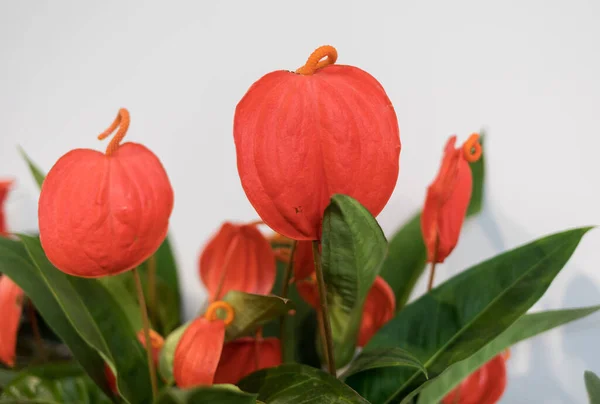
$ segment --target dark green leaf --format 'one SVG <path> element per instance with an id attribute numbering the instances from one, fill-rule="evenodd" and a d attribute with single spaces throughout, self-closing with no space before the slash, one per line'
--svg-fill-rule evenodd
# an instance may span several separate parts
<path id="1" fill-rule="evenodd" d="M 440 376 L 429 382 L 427 387 L 423 389 L 419 397 L 419 404 L 425 404 L 438 402 L 465 378 L 504 350 L 521 341 L 527 339 L 551 329 L 582 318 L 599 310 L 600 306 L 593 306 L 584 308 L 556 310 L 524 315 L 493 340 L 470 357 L 452 365 L 443 372 Z"/>
<path id="2" fill-rule="evenodd" d="M 528 310 L 543 294 L 573 253 L 581 238 L 590 228 L 581 228 L 549 236 L 493 258 L 467 270 L 444 283 L 405 308 L 373 337 L 365 348 L 365 352 L 383 347 L 402 347 L 415 355 L 426 367 L 431 377 L 436 377 L 449 366 L 472 355 L 505 330 Z M 358 373 L 348 378 L 347 382 L 367 398 L 375 402 L 387 402 L 398 401 L 425 381 L 423 376 L 419 377 L 419 372 L 395 368 L 380 368 Z"/>
<path id="3" fill-rule="evenodd" d="M 33 302 L 45 321 L 70 349 L 73 355 L 96 383 L 108 391 L 103 370 L 104 361 L 101 357 L 79 334 L 67 317 L 56 297 L 43 279 L 38 267 L 33 264 L 26 250 L 21 242 L 0 237 L 0 271 L 8 276 L 21 287 Z"/>
<path id="4" fill-rule="evenodd" d="M 232 385 L 215 385 L 211 387 L 201 387 L 190 389 L 180 390 L 182 389 L 173 388 L 166 390 L 158 396 L 157 404 L 194 404 L 198 403 L 231 404 L 252 404 L 256 403 L 256 395 L 243 392 L 238 388 Z"/>
<path id="5" fill-rule="evenodd" d="M 362 317 L 362 309 L 368 293 L 379 271 L 387 252 L 387 242 L 383 233 L 376 220 L 359 202 L 349 196 L 337 194 L 332 197 L 329 205 L 326 209 L 323 220 L 322 247 L 322 265 L 326 285 L 334 347 L 334 356 L 337 368 L 343 367 L 351 361 L 354 355 Z"/>
<path id="6" fill-rule="evenodd" d="M 231 305 L 236 313 L 233 322 L 226 327 L 226 340 L 232 340 L 241 336 L 249 335 L 260 326 L 274 319 L 286 314 L 295 307 L 292 301 L 272 295 L 267 296 L 234 291 L 229 291 L 223 300 Z"/>
<path id="7" fill-rule="evenodd" d="M 253 393 L 258 393 L 258 399 L 268 404 L 291 403 L 301 402 L 308 403 L 330 404 L 339 403 L 348 404 L 353 403 L 368 404 L 368 402 L 349 387 L 339 380 L 325 372 L 308 366 L 292 364 L 280 365 L 282 366 L 257 371 L 241 380 L 238 384 L 242 390 Z"/>
<path id="8" fill-rule="evenodd" d="M 39 402 L 85 404 L 107 404 L 112 402 L 93 382 L 78 365 L 68 364 L 56 364 L 48 365 L 38 368 L 25 369 L 6 387 L 1 397 L 0 402 Z"/>
<path id="9" fill-rule="evenodd" d="M 31 173 L 39 188 L 41 189 L 43 182 L 45 178 L 45 174 L 39 168 L 29 157 L 23 149 L 19 146 L 19 151 L 22 156 L 26 162 Z"/>
<path id="10" fill-rule="evenodd" d="M 39 238 L 21 235 L 22 240 L 34 264 L 38 267 L 43 278 L 73 326 L 87 343 L 97 350 L 112 368 L 117 377 L 118 388 L 124 399 L 131 403 L 148 403 L 151 398 L 151 390 L 145 351 L 137 339 L 136 332 L 122 307 L 122 303 L 111 294 L 102 283 L 95 279 L 87 279 L 70 276 L 56 269 L 47 259 L 42 249 Z"/>
<path id="11" fill-rule="evenodd" d="M 410 218 L 391 238 L 389 244 L 389 251 L 381 270 L 381 275 L 388 283 L 394 291 L 396 298 L 396 307 L 399 312 L 408 301 L 416 283 L 425 270 L 427 253 L 425 245 L 423 241 L 420 222 L 421 216 L 420 212 Z M 471 164 L 473 179 L 473 186 L 471 200 L 467 213 L 467 217 L 478 214 L 481 210 L 483 202 L 484 170 L 484 162 L 485 150 L 478 162 Z"/>
<path id="12" fill-rule="evenodd" d="M 18 372 L 12 370 L 6 369 L 0 369 L 0 391 L 14 379 L 18 374 Z"/>
<path id="13" fill-rule="evenodd" d="M 382 348 L 366 352 L 351 363 L 348 369 L 344 373 L 343 378 L 346 378 L 356 373 L 371 369 L 386 367 L 410 367 L 419 369 L 427 378 L 427 371 L 421 362 L 410 353 L 400 348 Z"/>
<path id="14" fill-rule="evenodd" d="M 151 258 L 143 263 L 140 267 L 140 272 L 144 284 L 144 288 L 150 314 L 155 330 L 162 335 L 167 335 L 181 324 L 181 319 L 180 315 L 181 309 L 181 299 L 178 280 L 177 266 L 172 249 L 169 235 Z M 154 267 L 156 289 L 154 293 L 150 293 L 148 279 L 149 269 Z"/>
<path id="15" fill-rule="evenodd" d="M 600 404 L 600 378 L 594 373 L 590 371 L 584 371 L 584 377 L 585 383 L 588 394 L 590 404 Z"/>

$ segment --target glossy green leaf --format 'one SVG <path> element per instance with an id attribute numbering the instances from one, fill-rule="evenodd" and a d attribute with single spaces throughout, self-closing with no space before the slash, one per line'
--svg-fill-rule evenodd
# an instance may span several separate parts
<path id="1" fill-rule="evenodd" d="M 37 266 L 35 266 L 22 243 L 8 238 L 0 238 L 0 272 L 8 276 L 24 290 L 26 295 L 30 298 L 45 321 L 69 348 L 74 356 L 94 381 L 108 392 L 103 370 L 104 361 L 98 353 L 81 337 L 68 318 L 53 292 L 45 282 Z"/>
<path id="2" fill-rule="evenodd" d="M 39 188 L 41 189 L 43 182 L 45 178 L 45 174 L 43 172 L 29 157 L 23 149 L 19 146 L 19 151 L 21 155 L 27 164 L 30 171 Z"/>
<path id="3" fill-rule="evenodd" d="M 174 384 L 173 369 L 174 353 L 181 337 L 191 322 L 189 322 L 182 325 L 173 331 L 165 338 L 165 342 L 161 350 L 159 360 L 159 372 L 161 376 L 168 384 Z"/>
<path id="4" fill-rule="evenodd" d="M 318 369 L 302 365 L 292 364 L 287 364 L 276 367 L 257 371 L 241 380 L 238 385 L 242 390 L 252 393 L 258 393 L 258 399 L 268 404 L 291 403 L 301 402 L 309 403 L 332 404 L 336 403 L 345 404 L 368 404 L 368 402 L 345 384 L 331 375 Z"/>
<path id="5" fill-rule="evenodd" d="M 483 262 L 459 274 L 407 306 L 372 338 L 365 348 L 365 352 L 386 347 L 402 347 L 416 356 L 426 367 L 431 377 L 436 377 L 453 363 L 466 359 L 499 335 L 527 311 L 543 294 L 571 256 L 582 237 L 590 228 L 580 228 L 548 236 Z M 424 382 L 424 377 L 417 371 L 394 368 L 380 368 L 365 371 L 349 377 L 346 381 L 359 392 L 373 402 L 382 403 L 398 401 Z"/>
<path id="6" fill-rule="evenodd" d="M 584 371 L 584 377 L 586 388 L 588 395 L 590 404 L 600 404 L 600 378 L 594 373 L 590 371 Z"/>
<path id="7" fill-rule="evenodd" d="M 226 339 L 231 340 L 243 336 L 249 335 L 259 327 L 274 319 L 286 314 L 291 310 L 295 308 L 292 301 L 273 295 L 262 295 L 246 293 L 238 291 L 231 291 L 222 299 L 233 307 L 235 314 L 233 322 L 227 326 L 226 333 Z"/>
<path id="8" fill-rule="evenodd" d="M 47 365 L 37 368 L 26 369 L 20 372 L 5 388 L 1 397 L 0 402 L 39 402 L 83 404 L 107 404 L 112 402 L 93 382 L 80 366 L 67 363 L 65 364 L 55 364 Z"/>
<path id="9" fill-rule="evenodd" d="M 142 278 L 150 316 L 155 330 L 162 335 L 167 335 L 181 324 L 181 299 L 178 280 L 177 266 L 170 241 L 170 237 L 167 237 L 152 257 L 141 265 L 139 269 Z M 155 275 L 155 290 L 153 294 L 149 291 L 148 275 L 150 267 L 154 267 Z"/>
<path id="10" fill-rule="evenodd" d="M 497 337 L 474 354 L 468 358 L 453 364 L 434 380 L 428 383 L 419 396 L 418 404 L 426 404 L 438 402 L 463 380 L 494 357 L 513 345 L 523 340 L 527 339 L 556 327 L 560 326 L 584 317 L 599 310 L 600 306 L 593 306 L 584 308 L 557 310 L 548 311 L 524 315 Z"/>
<path id="11" fill-rule="evenodd" d="M 231 404 L 256 404 L 256 394 L 252 394 L 243 392 L 237 387 L 233 385 L 215 385 L 211 387 L 201 387 L 182 390 L 183 389 L 172 388 L 162 392 L 156 402 L 158 404 L 194 404 L 198 403 Z"/>
<path id="12" fill-rule="evenodd" d="M 354 355 L 362 316 L 362 309 L 368 293 L 379 271 L 387 252 L 387 241 L 375 218 L 357 201 L 349 196 L 337 194 L 333 196 L 324 214 L 322 237 L 322 252 L 321 259 L 326 286 L 334 347 L 334 356 L 337 368 L 343 367 L 351 361 Z"/>
<path id="13" fill-rule="evenodd" d="M 151 392 L 147 361 L 144 349 L 138 341 L 136 331 L 130 323 L 121 303 L 98 280 L 74 277 L 61 272 L 52 265 L 45 256 L 38 238 L 22 235 L 20 237 L 32 260 L 39 270 L 44 280 L 73 326 L 85 341 L 99 352 L 115 373 L 119 390 L 124 399 L 131 403 L 146 403 L 150 401 Z"/>
<path id="14" fill-rule="evenodd" d="M 376 349 L 366 352 L 351 363 L 349 367 L 344 373 L 342 377 L 344 379 L 352 375 L 366 370 L 387 367 L 409 367 L 419 369 L 427 378 L 427 370 L 418 359 L 408 352 L 400 348 L 382 348 L 380 349 Z"/>
<path id="15" fill-rule="evenodd" d="M 396 307 L 399 312 L 408 301 L 416 283 L 425 270 L 427 254 L 425 245 L 422 236 L 420 220 L 421 216 L 420 212 L 410 218 L 391 238 L 389 242 L 389 251 L 382 267 L 380 275 L 385 279 L 394 291 L 396 298 Z M 480 160 L 470 165 L 472 170 L 473 180 L 473 186 L 471 199 L 467 214 L 468 218 L 481 212 L 483 202 L 483 192 L 485 168 L 484 160 L 485 150 Z"/>

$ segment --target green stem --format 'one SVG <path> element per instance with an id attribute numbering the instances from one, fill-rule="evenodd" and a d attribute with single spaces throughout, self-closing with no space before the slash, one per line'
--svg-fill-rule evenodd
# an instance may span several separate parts
<path id="1" fill-rule="evenodd" d="M 326 287 L 322 267 L 318 241 L 313 241 L 312 246 L 314 262 L 319 294 L 320 304 L 319 310 L 321 311 L 324 328 L 324 336 L 322 336 L 325 341 L 326 358 L 327 358 L 329 372 L 334 376 L 336 376 L 336 372 L 333 347 L 333 342 L 330 319 L 328 307 Z"/>
<path id="2" fill-rule="evenodd" d="M 150 338 L 150 329 L 148 316 L 144 293 L 138 269 L 134 267 L 133 272 L 136 285 L 139 304 L 143 325 L 143 329 L 145 341 L 145 345 L 152 388 L 153 399 L 156 399 L 158 392 L 158 386 L 155 365 L 153 360 L 151 339 Z"/>
<path id="3" fill-rule="evenodd" d="M 286 266 L 284 272 L 282 289 L 281 294 L 282 298 L 286 299 L 288 295 L 290 282 L 293 272 L 293 265 L 297 242 L 298 241 L 294 240 L 291 246 L 289 261 Z M 285 337 L 285 321 L 287 317 L 287 313 L 281 317 L 280 324 L 280 333 L 279 331 L 282 357 L 284 363 L 286 362 Z"/>

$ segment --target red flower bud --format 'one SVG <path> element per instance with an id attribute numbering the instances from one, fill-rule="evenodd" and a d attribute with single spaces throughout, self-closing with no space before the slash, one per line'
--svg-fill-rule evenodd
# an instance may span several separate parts
<path id="1" fill-rule="evenodd" d="M 0 316 L 1 320 L 0 333 L 0 361 L 9 367 L 13 367 L 15 363 L 17 336 L 22 309 L 24 296 L 23 290 L 18 286 L 5 274 L 0 277 Z"/>
<path id="2" fill-rule="evenodd" d="M 264 295 L 270 293 L 275 282 L 276 270 L 275 256 L 269 242 L 257 228 L 255 223 L 244 225 L 237 225 L 227 222 L 222 225 L 219 231 L 208 243 L 202 252 L 199 261 L 199 271 L 201 279 L 207 289 L 210 301 L 219 300 L 231 290 Z"/>
<path id="3" fill-rule="evenodd" d="M 98 138 L 103 139 L 119 127 L 105 154 L 89 149 L 79 149 L 73 150 L 61 157 L 49 172 L 43 184 L 39 202 L 39 222 L 41 243 L 48 258 L 57 268 L 68 274 L 84 277 L 98 277 L 117 274 L 135 267 L 143 262 L 155 252 L 166 237 L 169 220 L 173 205 L 173 192 L 165 170 L 156 156 L 143 145 L 132 143 L 119 144 L 127 131 L 129 124 L 129 115 L 126 109 L 121 109 L 113 125 Z"/>
<path id="4" fill-rule="evenodd" d="M 382 277 L 377 276 L 368 294 L 363 307 L 363 312 L 357 345 L 361 347 L 365 346 L 375 333 L 384 325 L 394 317 L 395 311 L 395 296 L 393 291 L 387 282 Z"/>
<path id="5" fill-rule="evenodd" d="M 269 73 L 253 84 L 237 106 L 234 119 L 234 131 L 238 169 L 242 184 L 248 198 L 264 222 L 280 234 L 298 240 L 314 240 L 319 238 L 322 215 L 333 194 L 340 193 L 354 197 L 374 215 L 378 215 L 387 202 L 395 186 L 399 170 L 400 136 L 395 111 L 381 84 L 369 74 L 357 67 L 333 64 L 337 58 L 337 51 L 331 46 L 323 46 L 312 54 L 305 65 L 295 72 L 282 70 Z"/>
<path id="6" fill-rule="evenodd" d="M 204 317 L 199 317 L 190 324 L 184 332 L 177 346 L 174 354 L 173 373 L 175 381 L 179 387 L 185 388 L 203 385 L 212 385 L 223 348 L 225 333 L 225 328 L 234 318 L 233 308 L 225 302 L 217 301 L 210 305 Z M 216 318 L 216 309 L 224 309 L 227 313 L 227 318 L 223 320 Z"/>
<path id="7" fill-rule="evenodd" d="M 461 148 L 455 149 L 456 136 L 452 136 L 447 142 L 441 166 L 437 176 L 433 183 L 429 186 L 421 218 L 421 225 L 424 241 L 427 248 L 429 262 L 443 262 L 455 247 L 458 241 L 462 225 L 466 215 L 472 192 L 472 176 L 469 162 L 477 161 L 481 155 L 481 147 L 478 141 L 478 134 L 473 134 Z"/>
<path id="8" fill-rule="evenodd" d="M 6 200 L 9 191 L 13 181 L 11 180 L 0 180 L 0 236 L 7 236 L 8 234 L 5 215 L 4 210 L 4 203 Z"/>
<path id="9" fill-rule="evenodd" d="M 214 379 L 214 384 L 235 384 L 244 377 L 253 372 L 260 369 L 277 366 L 281 364 L 281 348 L 279 338 L 257 338 L 245 337 L 226 343 L 223 348 L 219 364 Z"/>
<path id="10" fill-rule="evenodd" d="M 463 381 L 442 400 L 442 404 L 493 404 L 497 403 L 503 394 L 507 383 L 507 376 L 505 358 L 503 353 L 495 357 L 469 376 Z"/>

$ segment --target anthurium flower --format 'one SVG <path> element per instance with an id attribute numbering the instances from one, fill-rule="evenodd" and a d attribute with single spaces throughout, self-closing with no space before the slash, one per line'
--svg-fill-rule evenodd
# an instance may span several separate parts
<path id="1" fill-rule="evenodd" d="M 497 403 L 503 394 L 506 387 L 507 380 L 506 363 L 506 354 L 500 354 L 495 357 L 469 376 L 442 400 L 442 404 L 493 404 Z"/>
<path id="2" fill-rule="evenodd" d="M 97 138 L 103 139 L 118 130 L 108 146 L 105 154 L 89 149 L 72 150 L 60 158 L 52 168 L 43 183 L 38 207 L 41 244 L 49 260 L 59 269 L 68 274 L 83 277 L 98 277 L 117 274 L 134 268 L 150 257 L 166 238 L 170 215 L 173 207 L 173 191 L 165 170 L 157 157 L 143 145 L 129 142 L 120 144 L 128 129 L 130 121 L 127 109 L 121 109 L 113 124 Z"/>
<path id="3" fill-rule="evenodd" d="M 379 329 L 394 317 L 396 307 L 395 302 L 395 296 L 393 291 L 387 282 L 382 277 L 377 276 L 368 294 L 363 307 L 363 312 L 357 345 L 361 347 L 365 346 L 371 338 Z"/>
<path id="4" fill-rule="evenodd" d="M 227 343 L 224 345 L 214 379 L 214 384 L 235 384 L 244 377 L 253 372 L 260 369 L 277 366 L 281 364 L 281 346 L 278 338 L 261 338 L 243 337 Z"/>
<path id="5" fill-rule="evenodd" d="M 336 65 L 337 51 L 331 46 L 322 46 L 310 55 L 305 65 L 295 71 L 281 70 L 269 73 L 253 84 L 237 106 L 234 119 L 234 133 L 238 170 L 244 190 L 249 200 L 265 223 L 278 233 L 296 240 L 317 240 L 319 236 L 323 213 L 333 194 L 339 193 L 348 195 L 356 199 L 374 215 L 378 215 L 387 202 L 395 186 L 399 170 L 400 139 L 397 118 L 391 102 L 380 83 L 372 75 L 354 66 Z"/>
<path id="6" fill-rule="evenodd" d="M 6 220 L 4 209 L 4 204 L 8 195 L 11 186 L 13 182 L 12 180 L 0 180 L 0 236 L 4 236 L 4 237 L 8 235 Z"/>
<path id="7" fill-rule="evenodd" d="M 472 187 L 472 176 L 469 163 L 477 161 L 481 155 L 481 147 L 478 141 L 479 136 L 473 133 L 461 148 L 455 148 L 456 136 L 451 136 L 446 145 L 444 155 L 438 174 L 433 183 L 429 186 L 421 218 L 421 227 L 424 240 L 428 253 L 428 261 L 436 263 L 443 262 L 456 246 L 471 197 Z"/>
<path id="8" fill-rule="evenodd" d="M 211 304 L 207 310 L 204 317 L 200 317 L 195 320 L 187 327 L 178 343 L 174 353 L 173 370 L 174 379 L 179 387 L 186 388 L 203 385 L 209 385 L 213 383 L 223 348 L 224 343 L 226 326 L 232 322 L 235 314 L 231 305 L 222 301 L 218 301 Z M 220 308 L 226 312 L 226 317 L 223 321 L 217 317 L 217 312 Z"/>
<path id="9" fill-rule="evenodd" d="M 0 361 L 9 367 L 13 367 L 15 363 L 17 336 L 18 329 L 23 306 L 24 294 L 23 290 L 18 286 L 5 274 L 0 277 L 0 316 L 1 320 L 0 333 Z"/>
<path id="10" fill-rule="evenodd" d="M 375 281 L 369 291 L 365 300 L 359 333 L 357 342 L 357 346 L 365 346 L 372 336 L 384 325 L 393 318 L 395 311 L 395 296 L 389 284 L 381 277 L 377 276 Z M 318 290 L 314 273 L 310 277 L 303 280 L 297 281 L 296 286 L 299 293 L 303 299 L 313 307 L 317 308 L 319 301 Z"/>
<path id="11" fill-rule="evenodd" d="M 257 222 L 241 225 L 226 222 L 206 245 L 201 253 L 199 261 L 199 271 L 201 279 L 207 289 L 210 301 L 219 300 L 231 290 L 257 294 L 269 294 L 275 281 L 276 271 L 275 255 L 268 240 L 257 227 Z"/>
<path id="12" fill-rule="evenodd" d="M 150 335 L 150 339 L 152 348 L 152 355 L 155 365 L 158 365 L 160 352 L 164 345 L 164 341 L 163 337 L 154 330 L 150 329 L 149 331 Z M 117 394 L 118 392 L 116 381 L 116 377 L 108 365 L 105 365 L 105 374 L 107 382 L 109 387 L 113 393 Z M 143 329 L 137 332 L 137 337 L 141 344 L 146 347 L 144 331 Z"/>

